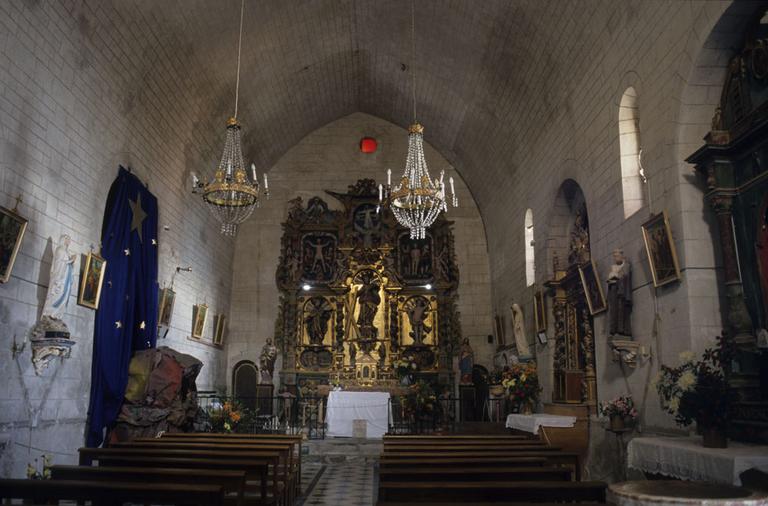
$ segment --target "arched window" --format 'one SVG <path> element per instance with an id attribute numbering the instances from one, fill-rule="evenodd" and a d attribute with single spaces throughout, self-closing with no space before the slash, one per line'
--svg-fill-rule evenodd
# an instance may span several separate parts
<path id="1" fill-rule="evenodd" d="M 534 246 L 534 231 L 532 209 L 527 209 L 525 216 L 525 227 L 524 231 L 525 249 L 526 273 L 526 283 L 528 287 L 535 283 L 535 269 Z"/>
<path id="2" fill-rule="evenodd" d="M 619 112 L 619 133 L 624 217 L 627 218 L 641 209 L 644 204 L 644 176 L 640 162 L 640 139 L 638 105 L 638 99 L 636 91 L 632 86 L 625 90 L 620 103 Z"/>

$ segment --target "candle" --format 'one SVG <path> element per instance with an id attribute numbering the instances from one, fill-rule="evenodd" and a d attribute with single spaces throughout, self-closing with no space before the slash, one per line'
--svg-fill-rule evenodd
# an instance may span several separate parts
<path id="1" fill-rule="evenodd" d="M 449 181 L 451 189 L 451 193 L 454 194 L 455 194 L 454 184 L 454 180 L 452 176 L 451 178 L 450 176 Z"/>
<path id="2" fill-rule="evenodd" d="M 381 202 L 383 199 L 383 188 L 381 184 L 378 185 L 379 198 L 379 202 Z"/>
<path id="3" fill-rule="evenodd" d="M 255 184 L 258 180 L 257 175 L 256 168 L 254 163 L 252 163 L 251 166 L 252 174 L 252 178 Z"/>
<path id="4" fill-rule="evenodd" d="M 264 184 L 264 188 L 266 192 L 268 189 L 268 182 L 267 175 L 265 172 L 263 175 Z"/>
<path id="5" fill-rule="evenodd" d="M 387 183 L 388 187 L 391 186 L 391 169 L 387 169 Z"/>

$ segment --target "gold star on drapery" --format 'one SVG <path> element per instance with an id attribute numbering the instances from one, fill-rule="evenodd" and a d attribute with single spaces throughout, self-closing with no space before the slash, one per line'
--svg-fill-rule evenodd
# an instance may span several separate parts
<path id="1" fill-rule="evenodd" d="M 124 252 L 125 255 L 128 256 L 130 255 L 130 251 L 129 249 L 125 249 Z"/>
<path id="2" fill-rule="evenodd" d="M 122 326 L 122 322 L 120 321 L 116 321 L 115 324 L 117 329 L 120 329 Z"/>
<path id="3" fill-rule="evenodd" d="M 137 231 L 140 241 L 143 242 L 142 235 L 142 227 L 143 221 L 147 216 L 142 207 L 141 206 L 141 195 L 139 192 L 137 195 L 136 201 L 131 201 L 129 198 L 129 206 L 131 207 L 132 215 L 131 229 L 131 233 L 135 230 Z"/>
<path id="4" fill-rule="evenodd" d="M 152 245 L 157 245 L 157 240 L 153 238 L 152 241 Z"/>
<path id="5" fill-rule="evenodd" d="M 142 321 L 140 324 L 139 328 L 142 330 L 144 330 L 146 328 L 146 324 L 145 321 Z"/>

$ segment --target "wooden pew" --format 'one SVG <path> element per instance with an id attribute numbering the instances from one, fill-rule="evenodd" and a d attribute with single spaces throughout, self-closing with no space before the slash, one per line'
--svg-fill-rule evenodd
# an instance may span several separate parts
<path id="1" fill-rule="evenodd" d="M 409 458 L 401 459 L 382 456 L 379 462 L 380 469 L 391 467 L 415 469 L 422 468 L 431 468 L 438 469 L 449 468 L 457 466 L 510 467 L 523 467 L 544 466 L 548 464 L 547 458 L 541 457 L 489 457 L 466 459 L 458 457 L 418 458 Z"/>
<path id="2" fill-rule="evenodd" d="M 294 443 L 289 441 L 277 442 L 266 440 L 238 442 L 242 440 L 229 440 L 225 442 L 203 442 L 197 439 L 193 439 L 181 441 L 172 439 L 154 438 L 141 438 L 133 441 L 112 444 L 111 448 L 123 448 L 172 449 L 217 450 L 252 452 L 250 451 L 273 450 L 280 452 L 283 465 L 278 474 L 284 483 L 287 495 L 286 502 L 291 503 L 295 492 L 298 468 L 294 461 L 295 456 L 293 451 Z"/>
<path id="3" fill-rule="evenodd" d="M 95 460 L 99 460 L 99 466 L 106 465 L 122 465 L 119 458 L 134 457 L 138 460 L 133 460 L 132 465 L 136 465 L 151 458 L 159 459 L 166 458 L 188 459 L 187 465 L 200 469 L 205 468 L 209 460 L 230 461 L 231 465 L 230 469 L 242 469 L 249 473 L 248 478 L 258 478 L 260 482 L 261 501 L 267 502 L 270 489 L 274 498 L 278 499 L 283 496 L 283 488 L 278 473 L 280 462 L 280 452 L 259 450 L 247 451 L 232 451 L 185 449 L 120 448 L 79 448 L 80 465 L 89 465 Z M 267 483 L 271 479 L 271 488 Z"/>
<path id="4" fill-rule="evenodd" d="M 525 501 L 517 502 L 476 502 L 475 501 L 462 503 L 463 506 L 547 506 L 563 506 L 568 503 L 558 502 L 529 502 Z M 456 502 L 403 502 L 379 501 L 375 506 L 455 506 Z M 571 504 L 578 506 L 606 506 L 606 503 L 594 502 L 579 502 Z"/>
<path id="5" fill-rule="evenodd" d="M 540 439 L 514 439 L 504 440 L 482 439 L 478 440 L 462 439 L 454 440 L 438 439 L 436 440 L 407 440 L 383 441 L 384 446 L 396 445 L 401 446 L 405 445 L 415 447 L 435 445 L 473 446 L 492 447 L 498 445 L 503 445 L 507 446 L 516 445 L 533 445 L 548 444 Z"/>
<path id="6" fill-rule="evenodd" d="M 419 481 L 521 481 L 571 481 L 573 472 L 568 468 L 552 466 L 537 466 L 533 467 L 517 466 L 498 466 L 454 465 L 449 467 L 435 468 L 414 468 L 410 466 L 388 466 L 379 468 L 379 476 L 380 482 L 398 481 L 402 482 Z"/>
<path id="7" fill-rule="evenodd" d="M 69 480 L 111 482 L 147 483 L 217 485 L 222 487 L 226 498 L 234 497 L 236 505 L 243 505 L 244 493 L 246 481 L 246 472 L 242 470 L 198 469 L 138 467 L 103 467 L 60 465 L 51 466 L 51 480 Z"/>
<path id="8" fill-rule="evenodd" d="M 541 481 L 523 482 L 497 481 L 461 482 L 457 481 L 439 482 L 385 482 L 379 484 L 379 499 L 383 502 L 434 502 L 461 503 L 469 501 L 482 502 L 538 501 L 569 502 L 579 501 L 604 502 L 607 486 L 604 482 Z"/>
<path id="9" fill-rule="evenodd" d="M 222 506 L 224 494 L 221 486 L 192 484 L 171 484 L 86 481 L 74 480 L 49 480 L 3 479 L 0 483 L 0 501 L 9 500 L 24 500 L 36 504 L 57 504 L 61 501 L 91 501 L 104 504 L 138 503 L 189 506 Z"/>
<path id="10" fill-rule="evenodd" d="M 302 446 L 304 439 L 302 435 L 275 434 L 255 434 L 221 433 L 191 432 L 188 433 L 180 432 L 174 433 L 164 433 L 159 437 L 163 439 L 180 441 L 193 440 L 204 442 L 218 442 L 225 443 L 245 441 L 274 441 L 279 442 L 290 441 L 295 445 L 296 479 L 296 494 L 299 494 L 301 489 L 301 478 L 302 472 L 301 468 Z"/>
<path id="11" fill-rule="evenodd" d="M 501 434 L 497 435 L 485 434 L 471 435 L 473 434 L 452 434 L 436 435 L 383 435 L 383 442 L 392 441 L 425 441 L 446 440 L 450 441 L 465 440 L 495 440 L 499 441 L 508 440 L 517 440 L 535 438 L 536 436 L 529 436 L 513 434 Z"/>
<path id="12" fill-rule="evenodd" d="M 418 445 L 404 444 L 385 444 L 383 447 L 384 453 L 403 452 L 428 452 L 432 453 L 437 452 L 497 452 L 520 451 L 530 450 L 547 451 L 561 451 L 560 447 L 549 446 L 542 442 L 525 441 L 526 444 L 515 443 L 511 444 L 498 444 L 490 446 L 484 445 L 469 445 L 465 444 L 461 445 L 445 444 Z"/>
<path id="13" fill-rule="evenodd" d="M 581 479 L 579 460 L 579 454 L 570 452 L 564 452 L 552 449 L 549 446 L 548 449 L 492 452 L 484 451 L 425 452 L 390 452 L 382 454 L 382 461 L 385 457 L 393 459 L 429 459 L 452 458 L 461 458 L 467 460 L 479 462 L 490 457 L 503 458 L 528 457 L 541 457 L 546 459 L 552 464 L 569 466 L 573 470 L 576 481 Z"/>

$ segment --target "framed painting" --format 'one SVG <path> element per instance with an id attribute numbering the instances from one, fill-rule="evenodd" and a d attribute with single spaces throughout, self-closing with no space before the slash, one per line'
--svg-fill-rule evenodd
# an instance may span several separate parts
<path id="1" fill-rule="evenodd" d="M 86 258 L 81 277 L 80 287 L 77 301 L 79 305 L 93 309 L 98 309 L 103 281 L 107 263 L 105 259 L 97 254 L 90 252 Z"/>
<path id="2" fill-rule="evenodd" d="M 643 238 L 653 280 L 654 286 L 659 287 L 678 280 L 681 278 L 679 263 L 666 210 L 652 217 L 642 225 Z"/>
<path id="3" fill-rule="evenodd" d="M 14 210 L 10 210 L 0 206 L 0 283 L 6 283 L 10 278 L 15 261 L 27 226 L 28 220 L 22 217 Z"/>
<path id="4" fill-rule="evenodd" d="M 172 288 L 168 287 L 160 289 L 159 300 L 159 306 L 158 325 L 163 326 L 170 327 L 170 324 L 174 306 L 176 293 Z"/>
<path id="5" fill-rule="evenodd" d="M 546 331 L 547 327 L 547 320 L 546 315 L 545 300 L 543 292 L 540 289 L 534 292 L 534 306 L 535 328 L 537 334 Z"/>
<path id="6" fill-rule="evenodd" d="M 199 339 L 203 337 L 204 332 L 207 318 L 208 308 L 207 304 L 198 304 L 193 306 L 192 337 Z"/>
<path id="7" fill-rule="evenodd" d="M 223 346 L 224 339 L 225 335 L 226 323 L 226 316 L 223 314 L 217 314 L 214 319 L 214 331 L 213 344 L 217 346 Z"/>
<path id="8" fill-rule="evenodd" d="M 591 316 L 607 310 L 607 306 L 606 301 L 594 260 L 578 268 L 583 288 Z"/>

